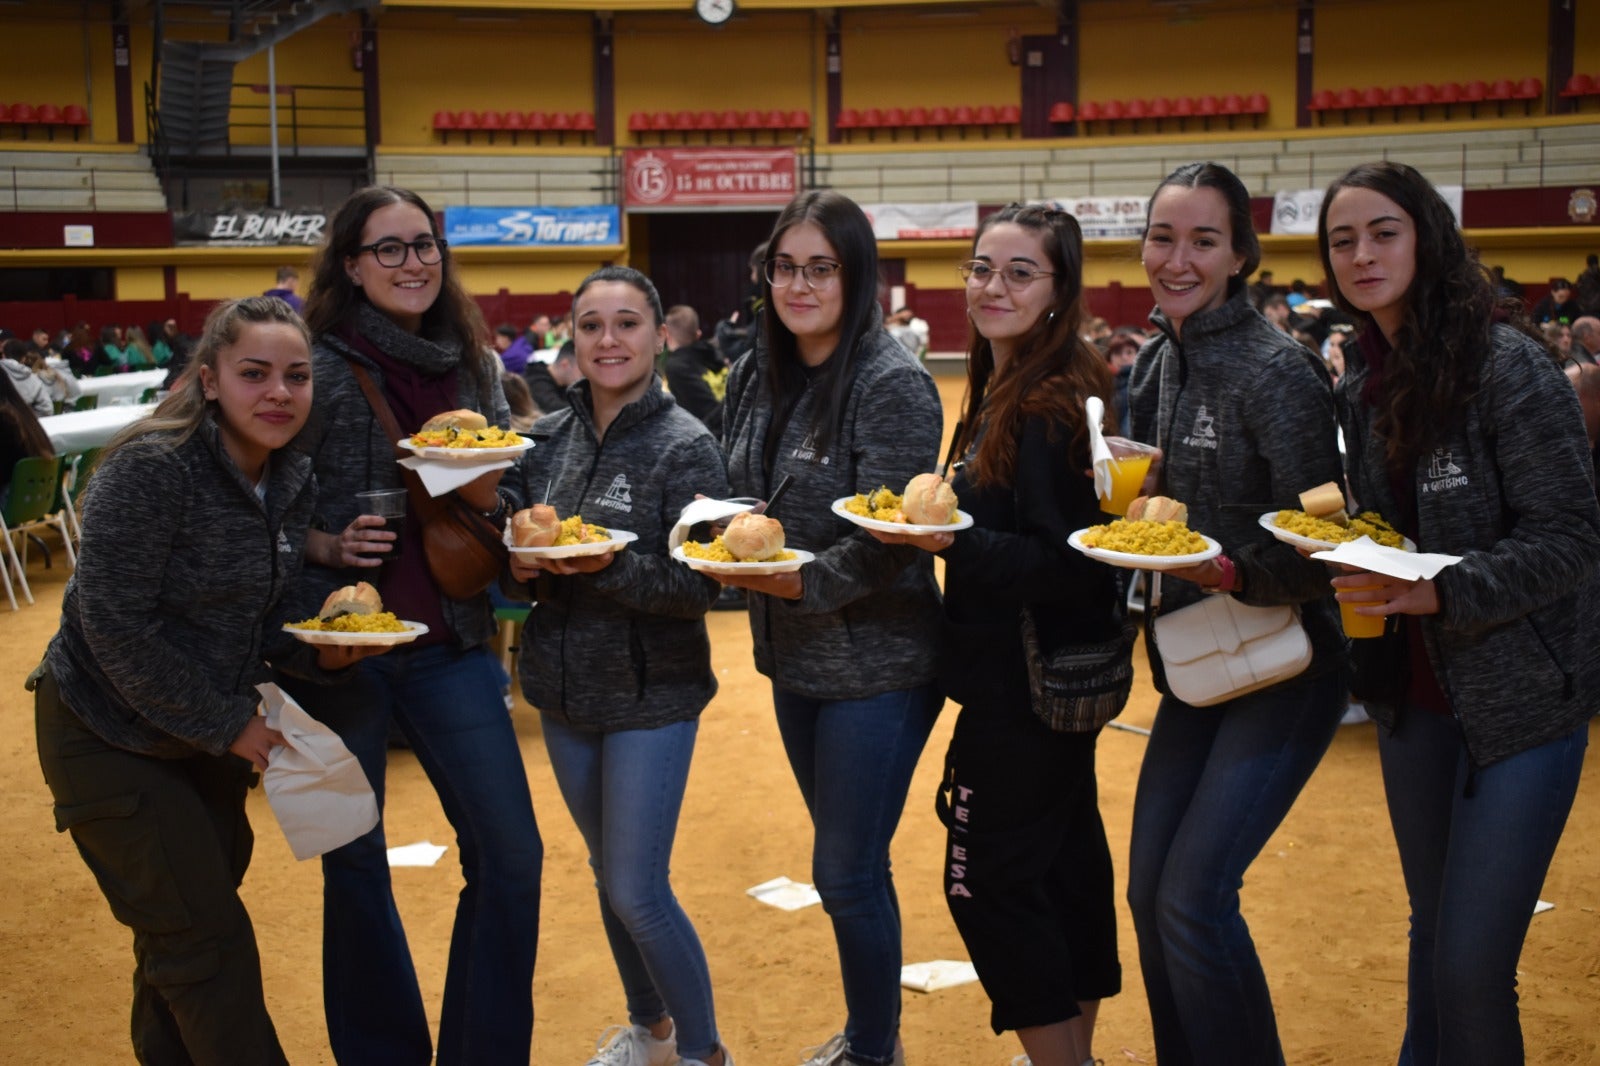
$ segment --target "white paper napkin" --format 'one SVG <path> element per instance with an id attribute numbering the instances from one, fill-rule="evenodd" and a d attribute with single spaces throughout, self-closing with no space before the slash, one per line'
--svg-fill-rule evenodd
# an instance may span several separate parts
<path id="1" fill-rule="evenodd" d="M 429 459 L 414 456 L 396 460 L 404 467 L 417 472 L 430 496 L 435 497 L 442 496 L 472 481 L 486 473 L 511 467 L 514 463 L 505 459 L 492 459 L 479 462 Z"/>
<path id="2" fill-rule="evenodd" d="M 447 850 L 446 846 L 434 845 L 429 842 L 424 841 L 417 843 L 392 847 L 387 849 L 387 857 L 390 866 L 430 867 L 436 864 Z"/>
<path id="3" fill-rule="evenodd" d="M 1109 500 L 1112 494 L 1112 477 L 1110 469 L 1113 459 L 1109 446 L 1105 440 L 1102 428 L 1105 413 L 1104 404 L 1100 397 L 1091 395 L 1084 400 L 1093 464 L 1095 492 L 1098 498 Z"/>
<path id="4" fill-rule="evenodd" d="M 748 889 L 747 894 L 766 904 L 788 911 L 798 910 L 822 902 L 813 885 L 793 881 L 785 876 L 781 876 Z"/>
<path id="5" fill-rule="evenodd" d="M 905 988 L 922 992 L 930 992 L 972 982 L 978 980 L 974 965 L 968 961 L 933 960 L 926 962 L 907 964 L 902 967 L 900 983 Z"/>
<path id="6" fill-rule="evenodd" d="M 1446 554 L 1409 552 L 1377 544 L 1369 537 L 1363 536 L 1354 541 L 1341 543 L 1333 549 L 1314 552 L 1311 557 L 1329 563 L 1341 564 L 1409 581 L 1434 578 L 1443 568 L 1461 562 L 1461 557 Z"/>
<path id="7" fill-rule="evenodd" d="M 266 797 L 297 860 L 315 857 L 357 839 L 378 824 L 379 813 L 373 791 L 357 759 L 334 731 L 312 717 L 276 685 L 257 685 L 265 706 L 267 724 L 284 735 L 285 744 L 273 748 L 263 778 Z"/>
<path id="8" fill-rule="evenodd" d="M 751 510 L 757 505 L 751 500 L 722 500 L 703 498 L 693 501 L 684 507 L 677 522 L 669 534 L 668 552 L 685 542 L 691 528 L 701 523 L 721 521 Z"/>

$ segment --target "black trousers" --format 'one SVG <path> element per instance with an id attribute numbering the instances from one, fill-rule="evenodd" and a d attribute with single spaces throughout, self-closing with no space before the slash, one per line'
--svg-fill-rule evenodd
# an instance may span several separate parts
<path id="1" fill-rule="evenodd" d="M 1098 807 L 1094 763 L 1097 734 L 1055 733 L 1037 721 L 1026 707 L 968 705 L 962 708 L 952 737 L 939 807 L 948 830 L 944 880 L 947 904 L 992 1005 L 991 1024 L 996 1033 L 1057 1023 L 1080 1015 L 1076 1002 L 1102 999 L 1121 991 L 1121 970 L 1118 958 L 1111 857 Z"/>
<path id="2" fill-rule="evenodd" d="M 233 755 L 158 759 L 111 747 L 94 734 L 63 704 L 54 679 L 46 672 L 39 679 L 35 702 L 38 749 L 45 779 L 54 797 L 57 829 L 69 832 L 119 922 L 133 930 L 135 963 L 131 1029 L 135 1058 L 148 1066 L 276 1066 L 287 1063 L 265 1005 L 257 948 L 251 923 L 237 892 L 252 855 L 253 837 L 245 812 L 245 797 L 254 775 L 249 763 Z"/>

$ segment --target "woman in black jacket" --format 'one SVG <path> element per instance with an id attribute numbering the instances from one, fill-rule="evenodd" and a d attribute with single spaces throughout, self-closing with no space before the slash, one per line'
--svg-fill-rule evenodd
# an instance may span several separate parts
<path id="1" fill-rule="evenodd" d="M 1351 488 L 1361 508 L 1379 510 L 1425 551 L 1461 556 L 1430 580 L 1406 581 L 1368 572 L 1335 578 L 1339 598 L 1360 614 L 1393 618 L 1384 637 L 1356 641 L 1356 692 L 1381 724 L 1378 754 L 1411 911 L 1407 1018 L 1401 1066 L 1501 1066 L 1524 1061 L 1516 989 L 1516 965 L 1538 895 L 1575 796 L 1600 687 L 1600 656 L 1593 637 L 1599 624 L 1600 510 L 1594 496 L 1588 443 L 1574 391 L 1523 325 L 1516 302 L 1503 303 L 1463 240 L 1450 208 L 1420 173 L 1399 163 L 1361 164 L 1333 183 L 1322 203 L 1318 243 L 1336 303 L 1357 315 L 1364 331 L 1350 349 L 1340 396 Z"/>
<path id="2" fill-rule="evenodd" d="M 200 371 L 147 418 L 109 444 L 86 496 L 82 546 L 62 603 L 61 627 L 34 677 L 39 755 L 60 830 L 69 831 L 119 921 L 134 931 L 132 1037 L 137 1061 L 222 1066 L 283 1064 L 285 1059 L 264 1001 L 255 934 L 237 891 L 248 866 L 253 838 L 244 807 L 248 787 L 281 739 L 257 712 L 256 682 L 265 680 L 264 627 L 300 564 L 314 498 L 310 459 L 287 447 L 311 411 L 311 355 L 305 326 L 282 301 L 256 296 L 214 310 L 195 356 Z M 346 666 L 350 658 L 324 648 L 323 667 Z"/>
<path id="3" fill-rule="evenodd" d="M 962 507 L 976 521 L 972 530 L 915 537 L 874 533 L 888 543 L 911 542 L 946 559 L 940 679 L 948 696 L 962 706 L 948 753 L 941 810 L 947 810 L 946 900 L 991 1002 L 994 1031 L 1015 1030 L 1033 1066 L 1075 1066 L 1093 1062 L 1092 1033 L 1099 1000 L 1120 991 L 1111 855 L 1097 804 L 1095 749 L 1099 732 L 1054 732 L 1033 713 L 1021 629 L 1024 608 L 1035 621 L 1042 646 L 1103 643 L 1122 632 L 1115 572 L 1069 548 L 1068 533 L 1103 520 L 1091 477 L 1085 399 L 1097 395 L 1109 406 L 1113 384 L 1105 359 L 1081 337 L 1082 232 L 1072 215 L 1055 208 L 1014 204 L 988 217 L 978 229 L 970 261 L 963 264 L 970 331 L 966 407 L 952 453 L 963 456 L 952 480 Z"/>

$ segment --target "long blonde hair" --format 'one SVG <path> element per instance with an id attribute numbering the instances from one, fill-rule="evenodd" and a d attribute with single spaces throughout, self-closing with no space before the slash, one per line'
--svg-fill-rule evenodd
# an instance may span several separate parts
<path id="1" fill-rule="evenodd" d="M 295 328 L 310 350 L 312 338 L 299 315 L 285 302 L 277 297 L 255 296 L 220 304 L 208 315 L 200 338 L 193 349 L 190 361 L 168 395 L 148 417 L 135 422 L 118 433 L 105 448 L 101 461 L 133 439 L 153 434 L 166 436 L 166 447 L 174 449 L 186 442 L 215 407 L 217 402 L 205 399 L 200 373 L 201 367 L 209 367 L 215 372 L 221 352 L 238 342 L 245 326 L 260 324 L 282 324 Z"/>

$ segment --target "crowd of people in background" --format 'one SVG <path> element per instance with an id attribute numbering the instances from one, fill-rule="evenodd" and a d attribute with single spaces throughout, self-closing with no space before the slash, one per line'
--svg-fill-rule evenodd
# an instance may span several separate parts
<path id="1" fill-rule="evenodd" d="M 248 864 L 247 775 L 283 740 L 256 713 L 252 683 L 271 675 L 351 747 L 382 805 L 388 745 L 398 733 L 415 752 L 457 835 L 462 881 L 439 1011 L 425 1005 L 390 881 L 383 824 L 323 856 L 323 1000 L 334 1057 L 347 1062 L 527 1063 L 544 849 L 497 659 L 491 606 L 510 596 L 535 604 L 520 645 L 522 692 L 537 710 L 563 801 L 585 841 L 627 1020 L 604 1031 L 588 1066 L 732 1066 L 715 1014 L 713 974 L 667 870 L 700 716 L 717 690 L 704 615 L 733 590 L 749 613 L 755 669 L 769 680 L 775 725 L 812 826 L 812 877 L 832 925 L 845 1015 L 803 1066 L 901 1066 L 901 919 L 889 852 L 919 759 L 947 697 L 961 708 L 935 801 L 947 826 L 945 897 L 990 1002 L 992 1028 L 1019 1036 L 1018 1066 L 1091 1066 L 1099 1002 L 1122 991 L 1111 846 L 1099 812 L 1093 727 L 1055 729 L 1037 715 L 1026 647 L 1133 638 L 1122 574 L 1068 546 L 1070 531 L 1100 521 L 1089 442 L 1097 429 L 1154 445 L 1162 455 L 1144 488 L 1177 497 L 1220 553 L 1161 575 L 1146 611 L 1148 666 L 1161 697 L 1134 799 L 1126 898 L 1161 1062 L 1282 1063 L 1269 980 L 1240 908 L 1239 885 L 1329 746 L 1354 692 L 1371 705 L 1413 929 L 1401 1061 L 1419 1066 L 1522 1062 L 1514 973 L 1532 908 L 1575 794 L 1600 679 L 1592 635 L 1600 527 L 1594 472 L 1600 411 L 1600 264 L 1528 307 L 1467 250 L 1448 207 L 1414 169 L 1389 163 L 1355 167 L 1328 190 L 1317 231 L 1328 294 L 1298 278 L 1280 289 L 1262 262 L 1245 185 L 1223 165 L 1196 162 L 1176 169 L 1151 193 L 1140 251 L 1154 309 L 1147 323 L 1114 325 L 1085 311 L 1082 230 L 1064 210 L 1015 203 L 981 221 L 964 263 L 967 390 L 951 451 L 940 464 L 941 398 L 926 365 L 928 326 L 907 306 L 886 314 L 873 229 L 858 204 L 828 189 L 798 195 L 750 259 L 750 291 L 707 335 L 695 308 L 665 303 L 642 272 L 607 266 L 578 284 L 569 313 L 489 329 L 461 280 L 430 205 L 404 188 L 361 189 L 336 211 L 303 301 L 293 267 L 264 295 L 219 306 L 194 351 L 175 320 L 0 339 L 0 465 L 50 450 L 41 422 L 89 375 L 171 367 L 170 396 L 120 436 L 85 505 L 84 553 L 65 593 L 61 630 L 34 677 L 41 758 L 58 813 L 135 942 L 134 1045 L 142 1061 L 282 1062 L 238 885 Z M 1149 624 L 1211 594 L 1291 610 L 1311 649 L 1301 672 L 1274 685 L 1195 707 L 1172 691 Z M 421 550 L 428 501 L 496 531 L 541 497 L 569 516 L 601 510 L 638 537 L 625 552 L 508 562 L 497 578 L 463 584 Z M 1261 529 L 1257 516 L 1329 481 L 1456 565 L 1423 582 L 1330 570 Z M 695 573 L 668 555 L 671 518 L 699 495 L 774 501 L 804 567 L 776 573 Z M 395 441 L 439 412 L 463 407 L 539 440 L 531 454 L 434 499 L 395 462 Z M 356 575 L 376 582 L 388 609 L 430 627 L 421 640 L 379 653 L 312 649 L 279 632 Z M 872 533 L 836 519 L 831 500 L 940 471 L 973 526 L 958 533 Z M 166 564 L 129 581 L 116 538 L 155 529 Z M 399 536 L 355 494 L 398 487 L 413 499 Z M 1338 604 L 1385 621 L 1382 639 L 1347 641 Z M 177 933 L 162 918 L 172 899 L 199 901 L 201 920 Z"/>

